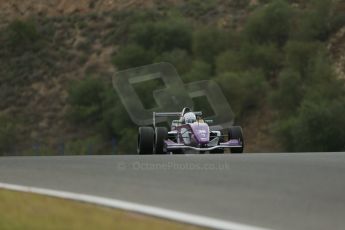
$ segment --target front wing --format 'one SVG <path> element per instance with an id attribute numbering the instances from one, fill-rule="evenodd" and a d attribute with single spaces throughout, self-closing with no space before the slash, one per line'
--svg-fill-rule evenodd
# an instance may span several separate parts
<path id="1" fill-rule="evenodd" d="M 242 148 L 243 146 L 243 144 L 237 139 L 232 139 L 226 142 L 222 142 L 218 145 L 207 147 L 199 147 L 189 146 L 181 143 L 176 143 L 170 140 L 166 140 L 165 142 L 167 151 L 169 152 L 174 150 L 181 149 L 190 149 L 198 151 L 210 151 L 216 149 L 223 148 L 221 149 L 232 148 Z"/>

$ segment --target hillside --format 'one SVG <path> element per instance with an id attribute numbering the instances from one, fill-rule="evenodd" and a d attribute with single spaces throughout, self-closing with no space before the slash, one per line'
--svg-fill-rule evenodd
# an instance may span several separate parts
<path id="1" fill-rule="evenodd" d="M 113 59 L 126 42 L 129 27 L 133 22 L 131 17 L 139 12 L 154 12 L 155 17 L 165 17 L 172 9 L 181 13 L 188 20 L 195 24 L 211 25 L 221 29 L 241 30 L 246 19 L 257 6 L 257 1 L 245 3 L 238 1 L 216 1 L 217 5 L 211 1 L 200 4 L 195 1 L 172 0 L 168 1 L 122 0 L 84 0 L 76 2 L 52 0 L 46 1 L 23 1 L 16 0 L 10 1 L 0 0 L 0 24 L 1 30 L 0 42 L 6 45 L 0 48 L 0 113 L 10 117 L 16 125 L 16 143 L 12 143 L 9 152 L 17 154 L 54 154 L 63 148 L 65 153 L 76 153 L 80 151 L 84 153 L 96 153 L 102 151 L 112 152 L 112 140 L 104 141 L 94 129 L 88 128 L 87 124 L 75 125 L 69 120 L 67 115 L 70 108 L 68 101 L 69 90 L 73 81 L 81 81 L 87 76 L 95 76 L 105 79 L 115 73 L 117 67 L 114 63 Z M 248 152 L 275 151 L 281 147 L 273 137 L 268 124 L 275 114 L 265 101 L 261 106 L 238 119 L 242 123 L 247 134 Z M 344 59 L 345 39 L 344 29 L 336 33 L 329 42 L 329 46 L 338 76 L 344 76 L 345 63 Z M 25 30 L 30 37 L 12 37 L 11 33 L 17 30 Z M 29 24 L 17 23 L 18 19 Z M 90 148 L 89 143 L 94 143 Z M 12 42 L 17 39 L 17 43 Z"/>

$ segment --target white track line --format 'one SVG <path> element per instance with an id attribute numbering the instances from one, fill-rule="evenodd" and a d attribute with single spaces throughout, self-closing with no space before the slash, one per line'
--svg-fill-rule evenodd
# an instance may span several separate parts
<path id="1" fill-rule="evenodd" d="M 268 230 L 268 229 L 252 226 L 234 222 L 221 220 L 203 216 L 185 213 L 151 206 L 133 203 L 125 201 L 83 194 L 48 189 L 26 186 L 3 183 L 0 183 L 0 188 L 17 191 L 23 192 L 27 192 L 61 198 L 71 200 L 79 201 L 103 206 L 124 210 L 148 215 L 181 222 L 194 225 L 215 229 L 224 230 Z"/>

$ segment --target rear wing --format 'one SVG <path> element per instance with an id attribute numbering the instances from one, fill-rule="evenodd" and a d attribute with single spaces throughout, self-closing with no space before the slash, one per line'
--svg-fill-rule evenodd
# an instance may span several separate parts
<path id="1" fill-rule="evenodd" d="M 156 117 L 180 117 L 182 116 L 182 112 L 153 112 L 153 125 L 155 128 L 156 122 Z M 197 111 L 193 112 L 196 116 L 202 116 L 202 112 L 200 111 Z"/>

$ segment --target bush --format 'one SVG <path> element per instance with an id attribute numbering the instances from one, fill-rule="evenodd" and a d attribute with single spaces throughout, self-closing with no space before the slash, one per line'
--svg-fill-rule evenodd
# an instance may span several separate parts
<path id="1" fill-rule="evenodd" d="M 215 66 L 216 64 L 216 73 L 219 74 L 226 72 L 236 72 L 241 71 L 244 69 L 245 69 L 246 64 L 244 62 L 243 57 L 241 57 L 241 52 L 237 51 L 229 50 L 227 50 L 216 57 Z"/>
<path id="2" fill-rule="evenodd" d="M 193 38 L 193 53 L 197 58 L 201 59 L 206 62 L 212 64 L 214 63 L 214 58 L 219 54 L 230 48 L 238 46 L 238 41 L 236 41 L 236 36 L 230 31 L 225 32 L 216 28 L 212 27 L 205 27 L 198 30 L 194 33 Z"/>
<path id="3" fill-rule="evenodd" d="M 194 61 L 193 61 L 191 69 L 188 73 L 182 75 L 182 78 L 184 82 L 191 82 L 203 80 L 207 80 L 211 78 L 212 76 L 212 69 L 211 65 L 206 63 L 206 62 L 198 60 Z"/>
<path id="4" fill-rule="evenodd" d="M 286 64 L 287 68 L 278 75 L 278 88 L 272 93 L 271 97 L 274 107 L 286 115 L 290 115 L 296 112 L 305 95 L 306 95 L 310 98 L 313 97 L 315 101 L 319 100 L 320 94 L 324 98 L 334 99 L 343 91 L 342 86 L 336 78 L 329 59 L 320 43 L 316 42 L 309 43 L 307 42 L 298 42 L 294 41 L 288 43 L 285 49 L 286 51 Z"/>
<path id="5" fill-rule="evenodd" d="M 13 120 L 9 117 L 3 114 L 0 114 L 0 155 L 6 155 L 13 150 L 14 146 L 16 142 L 17 130 L 16 125 Z"/>
<path id="6" fill-rule="evenodd" d="M 243 9 L 247 8 L 250 4 L 250 0 L 232 0 L 234 1 L 230 1 L 231 6 L 236 8 Z"/>
<path id="7" fill-rule="evenodd" d="M 116 150 L 117 154 L 135 154 L 136 152 L 136 146 L 138 131 L 135 129 L 129 129 L 131 128 L 124 130 L 121 135 L 122 135 L 120 140 L 118 144 L 118 149 Z"/>
<path id="8" fill-rule="evenodd" d="M 293 41 L 289 41 L 286 45 L 284 49 L 284 50 L 286 54 L 286 60 L 285 62 L 288 67 L 298 72 L 304 77 L 306 77 L 307 71 L 309 67 L 310 61 L 322 48 L 322 44 L 318 42 L 311 42 Z"/>
<path id="9" fill-rule="evenodd" d="M 128 38 L 132 33 L 130 29 L 131 26 L 139 22 L 149 22 L 159 20 L 163 17 L 157 11 L 151 10 L 146 9 L 146 10 L 141 9 L 139 10 L 130 9 L 126 10 L 122 10 L 112 14 L 112 21 L 107 25 L 110 29 L 102 39 L 102 44 L 106 46 L 111 45 L 118 43 L 123 43 L 127 42 Z"/>
<path id="10" fill-rule="evenodd" d="M 331 61 L 326 50 L 321 50 L 313 56 L 310 60 L 306 74 L 309 81 L 309 83 L 314 83 L 311 86 L 319 85 L 325 88 L 325 84 L 331 83 L 333 80 L 333 82 L 337 79 L 331 63 Z"/>
<path id="11" fill-rule="evenodd" d="M 280 116 L 284 118 L 277 123 L 277 131 L 286 147 L 289 151 L 341 151 L 345 149 L 343 141 L 345 137 L 345 123 L 343 117 L 345 110 L 345 92 L 343 80 L 337 79 L 332 69 L 329 58 L 324 52 L 318 52 L 310 61 L 304 78 L 298 77 L 300 75 L 295 72 L 286 72 L 286 75 L 281 75 L 282 79 L 276 100 L 275 107 L 279 109 L 282 114 L 287 112 L 289 116 Z"/>
<path id="12" fill-rule="evenodd" d="M 31 21 L 26 21 L 28 22 L 17 20 L 14 21 L 8 25 L 7 30 L 7 41 L 9 48 L 16 51 L 20 51 L 22 53 L 26 50 L 35 50 L 40 47 L 39 46 L 39 42 L 42 38 L 37 29 L 35 24 Z"/>
<path id="13" fill-rule="evenodd" d="M 81 140 L 79 139 L 75 140 L 71 140 L 66 143 L 64 150 L 64 154 L 67 155 L 90 155 L 100 153 L 101 149 L 102 150 L 104 143 L 104 142 L 100 136 L 96 135 L 96 136 L 87 137 L 87 138 Z M 104 154 L 104 153 L 105 152 L 101 153 Z"/>
<path id="14" fill-rule="evenodd" d="M 130 32 L 130 42 L 138 44 L 146 49 L 152 50 L 158 54 L 167 51 L 171 51 L 175 49 L 181 49 L 189 51 L 191 48 L 191 39 L 192 41 L 191 29 L 188 23 L 184 21 L 178 19 L 174 20 L 170 19 L 157 22 L 143 22 L 135 24 L 131 27 Z"/>
<path id="15" fill-rule="evenodd" d="M 70 108 L 67 115 L 74 124 L 81 125 L 79 124 L 87 125 L 90 131 L 98 133 L 97 135 L 88 139 L 90 141 L 72 141 L 68 143 L 67 149 L 69 154 L 73 154 L 77 153 L 82 154 L 87 154 L 90 148 L 93 147 L 93 152 L 97 153 L 102 150 L 103 151 L 108 141 L 110 144 L 110 139 L 115 138 L 118 140 L 118 148 L 127 148 L 120 143 L 124 143 L 121 138 L 128 138 L 123 136 L 123 133 L 129 129 L 133 128 L 133 124 L 115 91 L 111 86 L 106 84 L 102 79 L 96 79 L 88 77 L 82 81 L 73 83 L 69 93 L 68 101 Z M 85 145 L 90 142 L 94 146 Z"/>
<path id="16" fill-rule="evenodd" d="M 344 26 L 345 26 L 345 13 L 344 15 L 343 11 L 339 10 L 340 11 L 335 11 L 335 12 L 331 14 L 330 24 L 329 27 L 329 34 L 332 34 L 336 32 Z"/>
<path id="17" fill-rule="evenodd" d="M 142 66 L 144 65 L 151 64 L 153 61 L 153 57 L 154 57 L 153 53 L 136 44 L 133 44 L 125 46 L 124 47 L 120 49 L 118 53 L 114 55 L 113 60 L 114 65 L 119 69 L 124 69 Z"/>
<path id="18" fill-rule="evenodd" d="M 193 17 L 198 17 L 202 16 L 206 14 L 210 11 L 216 9 L 217 5 L 217 2 L 213 0 L 205 0 L 201 1 L 197 0 L 188 0 L 190 1 L 186 1 L 180 8 L 183 14 Z"/>
<path id="19" fill-rule="evenodd" d="M 288 117 L 295 114 L 298 109 L 300 105 L 304 95 L 304 91 L 303 82 L 300 74 L 294 70 L 288 69 L 283 71 L 279 74 L 278 81 L 278 89 L 272 92 L 270 96 L 270 100 L 272 104 L 275 109 L 279 110 L 281 117 Z"/>
<path id="20" fill-rule="evenodd" d="M 308 5 L 306 10 L 301 11 L 298 20 L 295 34 L 294 36 L 299 39 L 306 40 L 313 40 L 315 39 L 323 41 L 327 39 L 329 35 L 331 30 L 331 26 L 330 22 L 334 20 L 333 18 L 339 17 L 337 15 L 333 15 L 333 2 L 328 0 L 312 0 Z"/>
<path id="21" fill-rule="evenodd" d="M 303 103 L 296 118 L 285 121 L 279 130 L 281 138 L 283 136 L 283 142 L 288 150 L 293 151 L 345 151 L 345 146 L 344 142 L 345 134 L 345 122 L 342 115 L 345 113 L 345 98 L 340 98 L 342 99 L 332 101 L 322 100 L 324 101 L 315 102 L 307 100 Z"/>
<path id="22" fill-rule="evenodd" d="M 239 115 L 257 107 L 261 101 L 263 101 L 265 98 L 267 86 L 264 75 L 259 71 L 249 71 L 251 72 L 235 73 L 224 73 L 217 77 L 216 80 L 219 84 L 233 109 L 235 114 Z"/>
<path id="23" fill-rule="evenodd" d="M 133 126 L 133 124 L 129 116 L 115 90 L 109 85 L 109 87 L 105 87 L 105 92 L 101 95 L 103 96 L 102 105 L 102 121 L 100 124 L 101 130 L 103 130 L 106 137 L 109 138 L 115 136 L 120 140 L 123 130 L 124 130 Z"/>
<path id="24" fill-rule="evenodd" d="M 102 104 L 103 98 L 102 94 L 104 93 L 105 89 L 103 82 L 99 80 L 88 77 L 84 80 L 80 82 L 73 82 L 71 87 L 69 91 L 68 102 L 71 106 L 71 108 L 68 115 L 71 120 L 77 123 L 83 123 L 81 122 L 92 123 L 101 120 Z"/>
<path id="25" fill-rule="evenodd" d="M 275 45 L 271 43 L 272 44 L 268 44 L 257 46 L 258 45 L 249 44 L 243 47 L 241 51 L 240 56 L 246 68 L 261 69 L 266 76 L 275 76 L 276 72 L 277 72 L 281 69 L 283 57 L 282 54 Z"/>
<path id="26" fill-rule="evenodd" d="M 257 9 L 249 18 L 245 26 L 244 31 L 245 38 L 249 41 L 256 42 L 261 44 L 266 43 L 274 43 L 279 46 L 283 46 L 288 39 L 290 34 L 291 26 L 291 19 L 293 15 L 293 12 L 289 4 L 282 0 L 276 0 L 278 1 L 273 1 L 266 6 Z"/>
<path id="27" fill-rule="evenodd" d="M 158 56 L 154 59 L 154 62 L 167 62 L 172 64 L 176 68 L 178 73 L 181 74 L 183 74 L 189 71 L 191 67 L 192 63 L 192 59 L 191 58 L 188 54 L 187 51 L 179 49 L 175 49 L 169 52 L 165 52 Z"/>
<path id="28" fill-rule="evenodd" d="M 242 46 L 238 51 L 227 51 L 218 56 L 216 60 L 216 65 L 217 73 L 238 71 L 242 71 L 245 69 L 261 69 L 267 77 L 275 74 L 281 67 L 283 58 L 282 53 L 278 50 L 274 44 L 270 44 L 260 45 L 247 43 Z"/>

